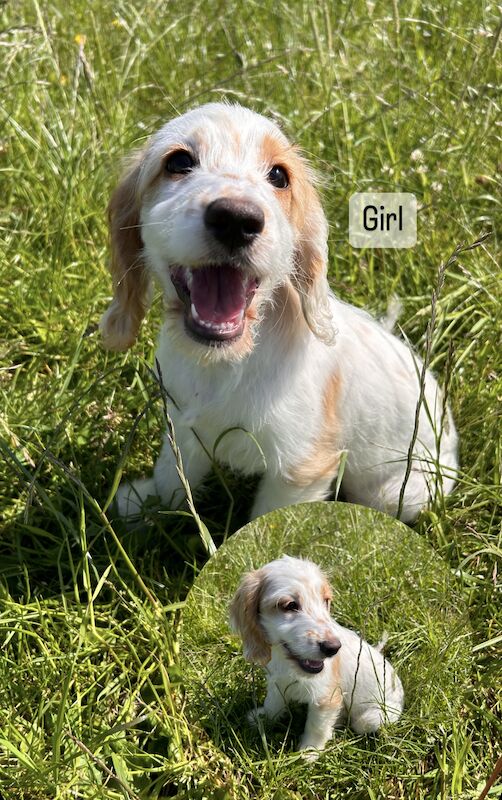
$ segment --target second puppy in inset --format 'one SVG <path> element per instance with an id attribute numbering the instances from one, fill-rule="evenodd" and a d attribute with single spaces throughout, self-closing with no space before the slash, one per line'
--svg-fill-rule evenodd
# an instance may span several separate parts
<path id="1" fill-rule="evenodd" d="M 267 673 L 267 693 L 263 706 L 250 713 L 250 719 L 255 722 L 260 715 L 270 718 L 280 717 L 291 700 L 308 704 L 307 722 L 299 745 L 300 750 L 322 750 L 331 737 L 334 726 L 345 720 L 356 733 L 375 732 L 383 723 L 397 721 L 403 708 L 404 694 L 401 682 L 391 664 L 384 657 L 379 646 L 371 646 L 354 632 L 340 625 L 331 618 L 329 609 L 332 593 L 327 579 L 318 566 L 306 560 L 284 556 L 244 576 L 231 603 L 230 617 L 233 629 L 242 636 L 245 659 L 265 666 Z"/>

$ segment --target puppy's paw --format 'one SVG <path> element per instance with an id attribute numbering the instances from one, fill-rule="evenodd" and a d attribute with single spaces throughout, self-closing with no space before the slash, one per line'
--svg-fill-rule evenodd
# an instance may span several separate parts
<path id="1" fill-rule="evenodd" d="M 157 495 L 155 483 L 153 478 L 137 480 L 131 483 L 125 482 L 120 485 L 114 499 L 116 509 L 120 517 L 128 522 L 132 522 L 140 518 L 143 504 L 148 497 Z"/>
<path id="2" fill-rule="evenodd" d="M 324 748 L 325 744 L 320 741 L 316 741 L 303 735 L 300 740 L 298 748 L 303 758 L 308 761 L 314 761 L 319 758 L 321 752 Z"/>
<path id="3" fill-rule="evenodd" d="M 246 716 L 249 724 L 253 726 L 257 726 L 260 719 L 263 719 L 267 717 L 267 714 L 264 707 L 255 708 L 249 711 Z"/>
<path id="4" fill-rule="evenodd" d="M 313 748 L 308 748 L 306 749 L 300 748 L 300 753 L 303 760 L 309 762 L 313 762 L 318 759 L 320 755 L 320 750 Z"/>

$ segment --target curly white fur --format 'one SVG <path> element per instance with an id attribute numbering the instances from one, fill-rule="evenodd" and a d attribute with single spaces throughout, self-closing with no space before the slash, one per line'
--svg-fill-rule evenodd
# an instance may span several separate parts
<path id="1" fill-rule="evenodd" d="M 250 661 L 264 664 L 267 672 L 267 694 L 263 706 L 250 712 L 250 720 L 255 721 L 262 715 L 272 719 L 281 716 L 290 701 L 308 703 L 307 721 L 299 746 L 300 750 L 322 751 L 332 735 L 334 726 L 345 720 L 356 733 L 375 732 L 383 723 L 397 721 L 403 708 L 404 694 L 400 679 L 387 659 L 381 654 L 382 644 L 373 647 L 352 631 L 340 625 L 330 616 L 329 607 L 332 593 L 328 581 L 317 565 L 306 560 L 284 556 L 244 576 L 232 601 L 230 613 L 232 628 L 242 636 L 245 657 Z"/>
<path id="2" fill-rule="evenodd" d="M 396 514 L 419 395 L 420 359 L 402 342 L 366 313 L 336 299 L 327 283 L 327 224 L 307 162 L 273 122 L 245 108 L 217 103 L 193 110 L 166 124 L 135 157 L 114 193 L 109 208 L 112 248 L 113 301 L 100 323 L 106 345 L 117 350 L 132 346 L 149 304 L 151 278 L 155 278 L 163 292 L 165 317 L 156 353 L 164 384 L 174 401 L 169 407 L 189 484 L 197 487 L 211 468 L 211 456 L 218 440 L 215 457 L 243 475 L 263 474 L 251 517 L 294 503 L 327 498 L 344 450 L 347 454 L 343 477 L 343 493 L 348 500 Z M 449 492 L 454 484 L 457 442 L 453 421 L 432 374 L 428 372 L 411 467 L 400 518 L 410 522 L 438 491 Z M 165 504 L 180 504 L 183 493 L 171 447 L 166 439 L 152 478 L 123 485 L 117 494 L 120 513 L 127 518 L 138 513 L 147 495 L 158 495 Z"/>

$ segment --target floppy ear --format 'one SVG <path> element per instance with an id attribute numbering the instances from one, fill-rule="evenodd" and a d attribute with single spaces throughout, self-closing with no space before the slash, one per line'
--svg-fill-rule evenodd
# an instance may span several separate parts
<path id="1" fill-rule="evenodd" d="M 230 608 L 230 620 L 232 629 L 242 637 L 244 657 L 249 661 L 264 665 L 271 659 L 271 648 L 265 637 L 259 622 L 259 605 L 262 588 L 263 574 L 261 570 L 256 570 L 244 576 L 232 600 Z"/>
<path id="2" fill-rule="evenodd" d="M 111 271 L 114 290 L 113 300 L 101 320 L 100 325 L 105 347 L 114 350 L 126 350 L 134 343 L 148 306 L 149 281 L 143 257 L 139 214 L 138 179 L 143 157 L 140 153 L 112 194 L 108 208 L 111 249 Z"/>
<path id="3" fill-rule="evenodd" d="M 327 249 L 328 225 L 317 190 L 313 184 L 314 178 L 302 158 L 298 157 L 299 169 L 295 171 L 295 180 L 293 186 L 293 208 L 294 220 L 297 230 L 297 240 L 295 256 L 295 266 L 291 280 L 300 297 L 303 315 L 311 331 L 320 339 L 329 344 L 333 342 L 335 333 L 329 305 L 329 286 L 327 278 Z"/>
<path id="4" fill-rule="evenodd" d="M 329 610 L 333 595 L 333 592 L 330 584 L 327 579 L 325 575 L 323 575 L 324 580 L 323 584 L 321 588 L 321 593 L 323 598 L 327 603 Z"/>

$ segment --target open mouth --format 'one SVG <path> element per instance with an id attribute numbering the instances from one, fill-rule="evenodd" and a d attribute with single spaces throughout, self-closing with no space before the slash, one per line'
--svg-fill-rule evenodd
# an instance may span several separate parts
<path id="1" fill-rule="evenodd" d="M 170 272 L 171 280 L 185 308 L 185 326 L 194 338 L 205 343 L 216 345 L 234 342 L 243 334 L 245 323 L 245 313 L 251 302 L 259 285 L 259 280 L 232 266 L 224 265 L 209 265 L 192 269 L 178 266 L 172 267 Z"/>
<path id="2" fill-rule="evenodd" d="M 296 656 L 290 649 L 286 643 L 282 643 L 287 652 L 290 659 L 294 661 L 304 672 L 312 674 L 316 674 L 321 672 L 324 667 L 324 660 L 302 659 Z"/>

